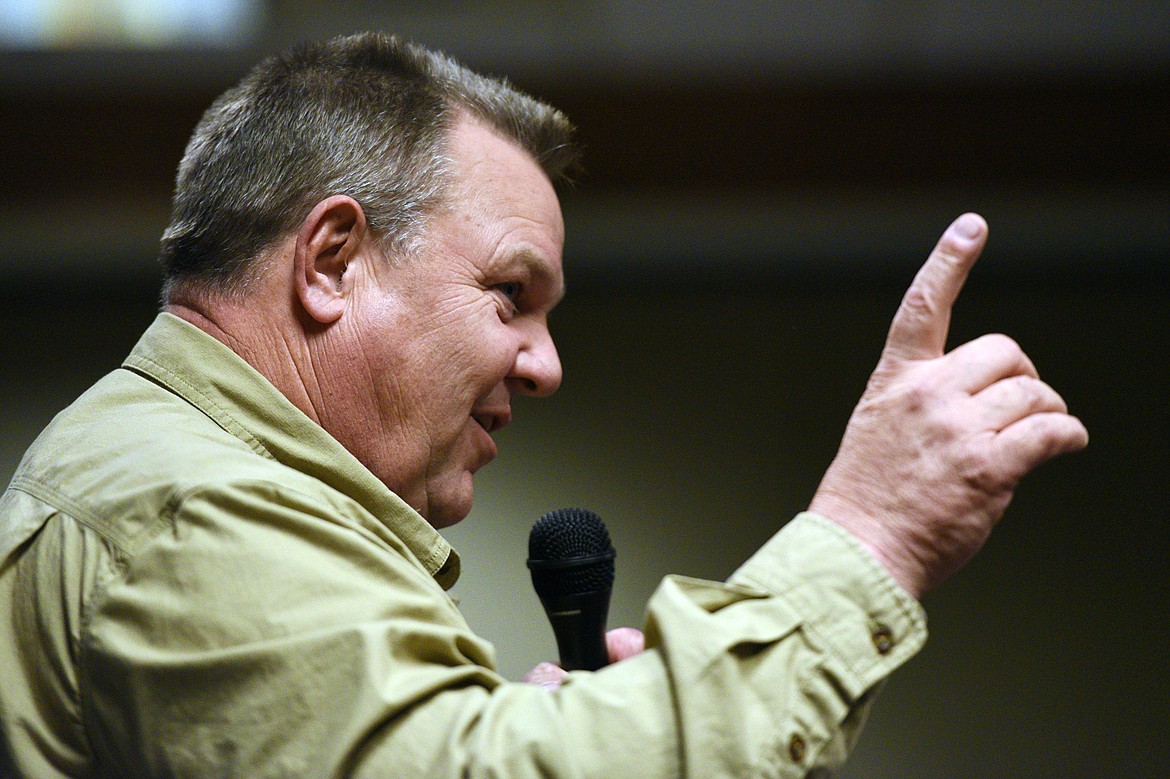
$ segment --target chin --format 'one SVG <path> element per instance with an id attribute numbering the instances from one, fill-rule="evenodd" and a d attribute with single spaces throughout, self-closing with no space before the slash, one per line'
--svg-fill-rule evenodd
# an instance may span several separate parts
<path id="1" fill-rule="evenodd" d="M 454 494 L 444 495 L 439 499 L 431 502 L 427 516 L 428 522 L 437 529 L 453 526 L 463 520 L 470 512 L 472 507 L 473 489 L 469 486 L 464 490 L 454 491 Z"/>
<path id="2" fill-rule="evenodd" d="M 447 511 L 435 512 L 431 512 L 432 516 L 427 517 L 429 523 L 436 529 L 441 529 L 450 527 L 462 521 L 468 515 L 470 508 L 466 511 L 446 512 Z"/>

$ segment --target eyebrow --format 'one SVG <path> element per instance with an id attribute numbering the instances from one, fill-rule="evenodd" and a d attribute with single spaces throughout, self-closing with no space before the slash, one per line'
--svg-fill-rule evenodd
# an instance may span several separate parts
<path id="1" fill-rule="evenodd" d="M 549 264 L 542 256 L 529 246 L 522 246 L 505 255 L 490 266 L 490 270 L 499 271 L 511 265 L 518 265 L 525 269 L 531 278 L 541 280 L 549 291 L 549 309 L 555 307 L 565 297 L 566 287 L 563 275 L 558 279 L 549 269 Z"/>

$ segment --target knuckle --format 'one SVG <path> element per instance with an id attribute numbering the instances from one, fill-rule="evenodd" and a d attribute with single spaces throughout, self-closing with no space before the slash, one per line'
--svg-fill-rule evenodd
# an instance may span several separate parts
<path id="1" fill-rule="evenodd" d="M 1085 437 L 1081 426 L 1065 417 L 1055 415 L 1048 418 L 1048 424 L 1041 425 L 1038 434 L 1038 442 L 1046 459 L 1053 457 L 1083 445 Z"/>
<path id="2" fill-rule="evenodd" d="M 1062 397 L 1056 391 L 1043 381 L 1033 377 L 1021 375 L 1013 378 L 1020 398 L 1020 403 L 1028 412 L 1067 412 L 1067 407 Z"/>
<path id="3" fill-rule="evenodd" d="M 993 333 L 982 336 L 982 339 L 987 346 L 1005 355 L 1012 356 L 1023 356 L 1024 352 L 1022 348 L 1014 338 L 1002 333 Z"/>
<path id="4" fill-rule="evenodd" d="M 901 304 L 904 311 L 909 315 L 916 318 L 931 318 L 938 312 L 938 306 L 932 288 L 926 283 L 913 284 L 906 292 Z"/>
<path id="5" fill-rule="evenodd" d="M 1044 395 L 1044 385 L 1036 379 L 1022 375 L 1017 375 L 1006 380 L 1016 395 L 1020 404 L 1026 408 L 1035 408 L 1040 406 Z"/>
<path id="6" fill-rule="evenodd" d="M 1013 481 L 1009 474 L 1013 469 L 1007 467 L 1002 455 L 997 454 L 990 446 L 974 446 L 969 449 L 965 458 L 963 471 L 964 479 L 970 486 L 984 494 L 997 494 L 1006 489 L 1010 489 Z"/>
<path id="7" fill-rule="evenodd" d="M 965 260 L 960 247 L 951 241 L 945 239 L 939 246 L 935 256 L 935 263 L 939 271 L 939 276 L 950 279 L 964 272 Z"/>
<path id="8" fill-rule="evenodd" d="M 908 412 L 919 413 L 936 407 L 942 392 L 941 380 L 932 372 L 926 371 L 921 371 L 911 377 L 901 386 L 900 396 L 901 404 Z"/>
<path id="9" fill-rule="evenodd" d="M 1062 396 L 1051 387 L 1042 381 L 1034 380 L 1033 385 L 1036 396 L 1036 407 L 1040 410 L 1053 412 L 1066 413 L 1068 409 L 1067 405 Z"/>

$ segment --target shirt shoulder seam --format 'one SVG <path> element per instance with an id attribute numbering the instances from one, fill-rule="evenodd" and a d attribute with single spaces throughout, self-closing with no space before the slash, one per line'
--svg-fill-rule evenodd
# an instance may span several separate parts
<path id="1" fill-rule="evenodd" d="M 254 451 L 270 459 L 276 459 L 262 442 L 243 425 L 225 408 L 209 395 L 163 364 L 144 354 L 134 354 L 125 361 L 122 367 L 157 382 L 169 391 L 182 398 L 207 416 L 226 432 L 243 441 Z"/>

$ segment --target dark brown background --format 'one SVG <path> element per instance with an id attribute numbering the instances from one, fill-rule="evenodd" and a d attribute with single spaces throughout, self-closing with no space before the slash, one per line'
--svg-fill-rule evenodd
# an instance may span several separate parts
<path id="1" fill-rule="evenodd" d="M 380 25 L 440 46 L 480 69 L 503 73 L 570 113 L 587 148 L 587 175 L 565 197 L 570 295 L 553 320 L 567 373 L 563 391 L 547 402 L 521 405 L 499 461 L 481 475 L 476 512 L 451 534 L 466 558 L 460 597 L 471 623 L 498 644 L 503 670 L 514 678 L 554 650 L 525 576 L 522 545 L 535 516 L 559 505 L 586 504 L 605 516 L 620 553 L 613 623 L 635 623 L 656 580 L 667 571 L 721 578 L 809 498 L 871 368 L 901 291 L 943 227 L 962 210 L 980 210 L 992 225 L 992 241 L 955 313 L 954 342 L 999 329 L 1015 336 L 1091 429 L 1091 448 L 1034 473 L 982 555 L 946 587 L 926 599 L 933 637 L 924 652 L 890 681 L 848 773 L 849 777 L 1156 776 L 1168 774 L 1167 555 L 1170 372 L 1164 352 L 1170 317 L 1170 84 L 1166 11 L 1156 4 L 1123 4 L 1077 17 L 1059 4 L 1021 3 L 972 23 L 957 10 L 928 3 L 830 4 L 856 31 L 846 36 L 827 10 L 809 22 L 793 7 L 698 4 L 713 15 L 688 21 L 639 5 L 486 3 L 472 20 L 446 5 L 408 4 L 395 11 L 343 2 L 326 18 L 307 3 L 270 3 L 267 25 L 244 50 L 231 52 L 6 52 L 0 60 L 0 271 L 2 479 L 46 420 L 126 352 L 155 311 L 154 245 L 165 221 L 172 175 L 192 125 L 212 98 L 269 47 L 309 34 Z M 785 22 L 773 42 L 755 26 Z"/>

